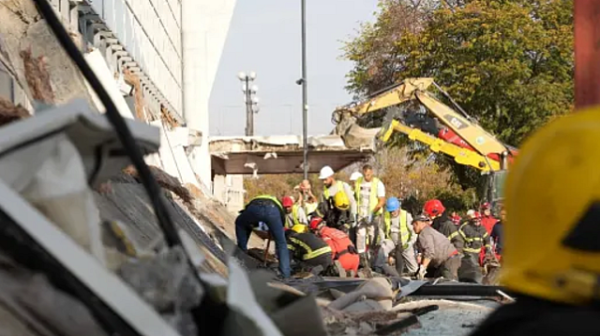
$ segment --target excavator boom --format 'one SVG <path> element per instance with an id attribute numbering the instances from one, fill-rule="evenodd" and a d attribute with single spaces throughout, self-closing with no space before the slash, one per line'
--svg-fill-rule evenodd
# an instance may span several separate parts
<path id="1" fill-rule="evenodd" d="M 484 172 L 497 171 L 500 169 L 500 163 L 493 160 L 489 160 L 473 151 L 448 142 L 424 132 L 419 129 L 413 128 L 405 125 L 394 119 L 388 128 L 383 128 L 378 137 L 379 142 L 386 143 L 394 132 L 399 132 L 407 135 L 409 139 L 416 141 L 429 147 L 430 150 L 436 153 L 443 153 L 453 158 L 455 162 L 459 164 L 473 167 Z"/>
<path id="2" fill-rule="evenodd" d="M 384 90 L 372 96 L 364 101 L 338 108 L 337 113 L 348 113 L 356 117 L 375 112 L 388 107 L 396 106 L 408 101 L 415 100 L 427 108 L 438 120 L 455 133 L 469 146 L 461 146 L 472 150 L 483 156 L 496 155 L 497 158 L 501 153 L 515 154 L 515 151 L 511 151 L 501 142 L 492 135 L 486 131 L 473 119 L 466 114 L 462 115 L 438 100 L 430 93 L 426 91 L 429 87 L 433 85 L 437 86 L 432 78 L 408 78 L 398 85 Z"/>

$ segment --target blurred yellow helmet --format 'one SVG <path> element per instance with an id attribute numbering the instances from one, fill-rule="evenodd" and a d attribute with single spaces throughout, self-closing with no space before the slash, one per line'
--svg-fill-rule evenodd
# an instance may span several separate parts
<path id="1" fill-rule="evenodd" d="M 501 283 L 512 290 L 532 296 L 570 304 L 584 304 L 593 299 L 600 299 L 600 180 L 600 160 L 600 108 L 592 108 L 568 115 L 551 122 L 540 129 L 526 140 L 508 174 L 505 192 L 505 202 L 507 214 L 505 229 L 505 245 L 503 249 L 503 272 Z"/>
<path id="2" fill-rule="evenodd" d="M 333 200 L 334 205 L 337 209 L 344 210 L 344 211 L 349 209 L 350 207 L 350 202 L 348 198 L 348 197 L 344 191 L 340 190 L 334 195 Z"/>
<path id="3" fill-rule="evenodd" d="M 292 226 L 291 230 L 296 232 L 299 233 L 305 233 L 309 231 L 307 225 L 301 224 L 294 224 L 296 225 Z"/>

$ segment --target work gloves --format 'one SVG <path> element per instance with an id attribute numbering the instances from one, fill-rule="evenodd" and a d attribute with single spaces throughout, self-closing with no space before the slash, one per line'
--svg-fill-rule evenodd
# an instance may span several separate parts
<path id="1" fill-rule="evenodd" d="M 418 280 L 422 280 L 424 279 L 427 272 L 425 268 L 421 265 L 416 273 L 416 277 Z"/>

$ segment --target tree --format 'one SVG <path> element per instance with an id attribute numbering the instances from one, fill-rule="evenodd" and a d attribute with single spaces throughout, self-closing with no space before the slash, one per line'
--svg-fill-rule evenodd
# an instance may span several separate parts
<path id="1" fill-rule="evenodd" d="M 403 200 L 404 208 L 416 214 L 420 212 L 424 203 L 428 200 L 436 198 L 441 200 L 449 210 L 463 211 L 475 206 L 477 202 L 476 191 L 472 189 L 463 190 L 454 180 L 451 171 L 438 165 L 435 160 L 431 160 L 430 155 L 422 155 L 422 152 L 417 152 L 415 156 L 410 154 L 407 146 L 402 148 L 390 148 L 377 154 L 376 161 L 376 167 L 382 180 L 385 184 L 387 197 L 395 196 Z"/>
<path id="2" fill-rule="evenodd" d="M 573 106 L 573 2 L 566 0 L 487 0 L 441 1 L 436 3 L 404 0 L 382 0 L 376 23 L 363 25 L 359 36 L 345 44 L 345 57 L 355 63 L 348 76 L 348 89 L 358 96 L 364 96 L 409 77 L 433 77 L 469 113 L 480 121 L 483 126 L 507 143 L 517 145 L 532 131 L 553 117 L 570 111 Z M 404 13 L 401 19 L 398 13 Z"/>

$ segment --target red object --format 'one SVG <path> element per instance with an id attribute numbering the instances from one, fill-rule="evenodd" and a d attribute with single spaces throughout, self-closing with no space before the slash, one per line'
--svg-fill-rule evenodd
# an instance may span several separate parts
<path id="1" fill-rule="evenodd" d="M 456 214 L 450 217 L 451 221 L 456 225 L 459 225 L 462 218 L 458 215 Z"/>
<path id="2" fill-rule="evenodd" d="M 347 271 L 358 271 L 359 261 L 359 254 L 352 254 L 348 252 L 348 247 L 353 245 L 347 234 L 340 230 L 324 226 L 318 232 L 318 236 L 322 238 L 332 249 L 332 257 L 335 259 L 338 253 L 346 251 L 345 253 L 339 256 L 337 260 L 338 260 L 343 268 Z"/>
<path id="3" fill-rule="evenodd" d="M 482 210 L 489 209 L 491 209 L 491 204 L 488 202 L 486 202 L 482 204 L 481 207 Z"/>
<path id="4" fill-rule="evenodd" d="M 598 61 L 600 58 L 600 48 L 598 48 L 598 42 L 600 39 L 600 11 L 600 2 L 596 0 L 578 0 L 574 2 L 574 25 L 575 47 L 575 105 L 576 109 L 580 109 L 600 104 L 600 64 Z"/>
<path id="5" fill-rule="evenodd" d="M 482 222 L 482 226 L 485 228 L 488 233 L 490 235 L 494 226 L 498 221 L 498 219 L 497 219 L 490 215 L 491 216 L 484 216 L 482 217 L 480 216 Z"/>
<path id="6" fill-rule="evenodd" d="M 441 214 L 445 211 L 445 208 L 441 202 L 442 201 L 436 200 L 438 199 L 434 199 L 426 202 L 424 206 L 424 212 L 431 217 L 434 217 Z"/>
<path id="7" fill-rule="evenodd" d="M 294 202 L 291 197 L 287 196 L 283 198 L 282 203 L 283 207 L 287 208 L 288 207 L 292 207 L 294 203 Z"/>
<path id="8" fill-rule="evenodd" d="M 459 254 L 457 250 L 455 250 L 448 256 L 451 257 L 452 257 Z"/>
<path id="9" fill-rule="evenodd" d="M 475 152 L 475 149 L 467 143 L 454 132 L 450 129 L 446 128 L 442 128 L 438 133 L 438 138 L 463 148 L 468 149 Z M 487 156 L 488 158 L 498 162 L 502 159 L 498 153 L 489 153 Z M 518 154 L 518 150 L 514 149 L 509 149 L 509 152 L 513 155 L 509 155 L 508 159 L 509 163 L 512 163 L 513 157 Z"/>
<path id="10" fill-rule="evenodd" d="M 310 222 L 309 226 L 312 231 L 317 230 L 317 229 L 319 225 L 323 220 L 322 218 L 318 217 L 313 217 Z"/>
<path id="11" fill-rule="evenodd" d="M 481 213 L 476 211 L 477 212 L 472 213 L 469 217 L 469 219 L 477 219 L 481 220 L 482 218 L 482 217 Z"/>

